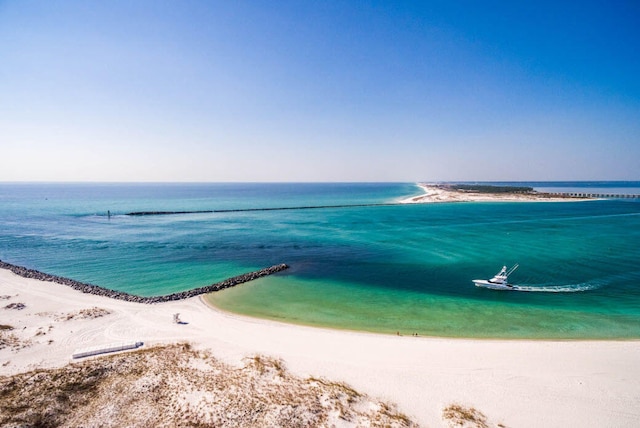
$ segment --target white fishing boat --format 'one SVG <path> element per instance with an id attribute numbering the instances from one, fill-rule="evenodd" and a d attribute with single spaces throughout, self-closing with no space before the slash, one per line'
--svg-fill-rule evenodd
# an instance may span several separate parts
<path id="1" fill-rule="evenodd" d="M 508 276 L 516 270 L 520 266 L 516 263 L 513 267 L 507 270 L 507 266 L 503 266 L 503 268 L 492 278 L 488 280 L 480 279 L 472 280 L 476 286 L 498 290 L 513 290 L 513 285 L 508 283 Z"/>

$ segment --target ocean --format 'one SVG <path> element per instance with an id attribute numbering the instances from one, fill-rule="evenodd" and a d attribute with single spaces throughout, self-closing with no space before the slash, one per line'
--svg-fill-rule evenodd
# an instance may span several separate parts
<path id="1" fill-rule="evenodd" d="M 612 199 L 580 202 L 462 203 L 383 205 L 423 193 L 414 183 L 350 183 L 110 184 L 0 183 L 0 260 L 45 272 L 143 296 L 160 295 L 207 285 L 226 278 L 280 263 L 291 265 L 288 271 L 207 296 L 211 303 L 227 311 L 291 323 L 394 334 L 457 337 L 530 339 L 640 339 L 640 201 L 636 199 Z M 528 185 L 544 191 L 581 191 L 593 193 L 640 194 L 640 182 L 537 182 L 507 184 Z M 503 265 L 521 265 L 510 278 L 520 291 L 497 291 L 476 287 L 470 280 L 492 277 Z M 209 211 L 214 210 L 251 210 L 151 216 L 130 216 L 126 213 L 141 211 Z M 331 208 L 252 211 L 264 208 L 292 208 L 328 206 Z"/>

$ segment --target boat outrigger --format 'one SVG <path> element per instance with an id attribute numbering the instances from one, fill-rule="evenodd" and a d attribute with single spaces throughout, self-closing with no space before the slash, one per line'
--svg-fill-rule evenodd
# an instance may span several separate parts
<path id="1" fill-rule="evenodd" d="M 480 279 L 472 280 L 476 286 L 498 290 L 513 290 L 513 285 L 508 283 L 508 276 L 516 270 L 520 266 L 516 263 L 513 267 L 507 270 L 507 266 L 503 266 L 499 273 L 498 273 L 492 278 L 488 280 Z"/>

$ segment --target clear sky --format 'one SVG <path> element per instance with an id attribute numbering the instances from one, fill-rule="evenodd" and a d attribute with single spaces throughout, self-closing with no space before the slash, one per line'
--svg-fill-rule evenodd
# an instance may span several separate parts
<path id="1" fill-rule="evenodd" d="M 0 0 L 0 181 L 409 181 L 432 180 L 640 180 L 640 2 L 630 1 L 288 1 L 60 1 Z"/>

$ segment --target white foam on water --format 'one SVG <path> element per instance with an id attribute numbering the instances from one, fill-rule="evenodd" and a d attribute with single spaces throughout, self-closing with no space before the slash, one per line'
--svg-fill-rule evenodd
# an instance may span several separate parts
<path id="1" fill-rule="evenodd" d="M 560 293 L 579 292 L 593 290 L 619 281 L 634 280 L 640 280 L 640 271 L 629 271 L 586 282 L 575 284 L 560 285 L 544 284 L 531 284 L 513 285 L 511 290 L 515 291 L 532 292 L 541 292 Z"/>
<path id="2" fill-rule="evenodd" d="M 578 284 L 558 285 L 513 285 L 511 289 L 514 291 L 531 292 L 564 293 L 577 292 L 587 291 L 599 288 L 602 284 L 592 283 L 582 283 Z"/>

